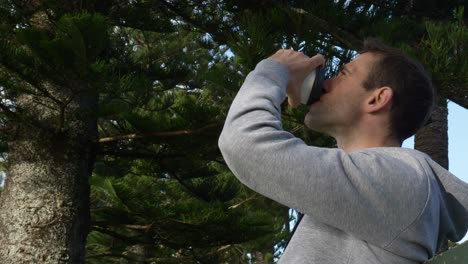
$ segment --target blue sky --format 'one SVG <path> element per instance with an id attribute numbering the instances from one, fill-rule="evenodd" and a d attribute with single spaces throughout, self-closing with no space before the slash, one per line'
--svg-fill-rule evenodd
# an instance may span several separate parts
<path id="1" fill-rule="evenodd" d="M 466 121 L 468 118 L 468 110 L 465 109 L 449 101 L 448 108 L 449 113 L 448 118 L 448 127 L 449 149 L 449 171 L 464 181 L 468 183 L 468 166 L 467 162 L 468 142 L 467 138 L 468 134 L 468 122 Z M 414 147 L 414 137 L 411 137 L 403 143 L 403 147 L 412 148 Z M 468 241 L 468 235 L 462 240 L 463 241 Z"/>

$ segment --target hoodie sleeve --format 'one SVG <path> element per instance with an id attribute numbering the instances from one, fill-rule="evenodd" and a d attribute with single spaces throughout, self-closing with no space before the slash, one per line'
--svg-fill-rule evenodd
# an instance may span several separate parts
<path id="1" fill-rule="evenodd" d="M 464 182 L 445 169 L 427 156 L 427 161 L 434 173 L 441 189 L 443 190 L 441 199 L 443 202 L 440 207 L 441 213 L 440 222 L 441 220 L 441 234 L 452 241 L 459 241 L 464 237 L 468 230 L 468 184 Z"/>
<path id="2" fill-rule="evenodd" d="M 286 66 L 274 60 L 266 59 L 259 63 L 253 72 L 248 75 L 232 104 L 219 140 L 219 147 L 227 164 L 237 178 L 250 188 L 278 202 L 312 216 L 317 220 L 355 235 L 374 244 L 384 247 L 405 230 L 421 213 L 428 198 L 428 182 L 425 171 L 420 166 L 416 166 L 410 162 L 404 163 L 364 152 L 347 153 L 340 149 L 320 148 L 306 145 L 303 141 L 282 129 L 280 105 L 286 97 L 285 91 L 289 76 Z"/>

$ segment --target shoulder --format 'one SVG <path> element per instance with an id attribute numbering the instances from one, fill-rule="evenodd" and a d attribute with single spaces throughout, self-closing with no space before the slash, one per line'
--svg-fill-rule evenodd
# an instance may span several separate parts
<path id="1" fill-rule="evenodd" d="M 360 166 L 362 171 L 378 185 L 385 189 L 398 190 L 402 193 L 407 192 L 411 192 L 407 195 L 418 196 L 418 200 L 423 201 L 427 199 L 429 188 L 429 183 L 432 173 L 426 162 L 428 156 L 422 152 L 412 149 L 395 147 L 391 148 L 384 147 L 382 148 L 371 148 L 353 152 L 349 154 L 350 159 L 356 166 Z"/>
<path id="2" fill-rule="evenodd" d="M 375 238 L 378 244 L 384 247 L 414 223 L 425 209 L 431 193 L 431 183 L 432 173 L 425 162 L 426 154 L 411 149 L 399 148 L 372 148 L 349 153 L 344 161 L 348 171 L 352 171 L 356 173 L 348 173 L 348 177 L 353 178 L 352 181 L 355 188 L 362 194 L 359 200 L 359 204 L 363 204 L 372 209 L 372 214 L 376 221 L 382 226 L 387 226 L 381 237 Z"/>
<path id="3" fill-rule="evenodd" d="M 398 147 L 382 147 L 380 148 L 370 148 L 357 151 L 350 153 L 350 159 L 360 163 L 363 165 L 368 164 L 368 169 L 376 171 L 384 169 L 390 169 L 395 172 L 406 174 L 405 172 L 414 173 L 417 175 L 424 175 L 428 174 L 427 167 L 427 159 L 430 159 L 428 155 L 417 150 Z"/>

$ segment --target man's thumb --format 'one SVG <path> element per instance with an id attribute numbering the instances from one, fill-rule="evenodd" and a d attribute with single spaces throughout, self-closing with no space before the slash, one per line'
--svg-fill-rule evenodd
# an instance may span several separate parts
<path id="1" fill-rule="evenodd" d="M 324 66 L 325 62 L 325 59 L 323 55 L 319 54 L 317 54 L 309 59 L 310 66 L 314 69 L 320 66 Z"/>

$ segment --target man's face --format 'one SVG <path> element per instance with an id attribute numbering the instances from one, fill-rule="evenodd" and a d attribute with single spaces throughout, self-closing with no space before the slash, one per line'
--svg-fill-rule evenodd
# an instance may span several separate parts
<path id="1" fill-rule="evenodd" d="M 367 78 L 372 62 L 376 59 L 376 55 L 369 53 L 363 53 L 351 62 L 345 65 L 338 75 L 335 77 L 324 81 L 324 88 L 326 93 L 321 96 L 320 100 L 310 106 L 310 108 L 305 118 L 305 125 L 313 130 L 325 133 L 334 136 L 338 134 L 347 133 L 360 119 L 363 115 L 363 108 L 365 100 L 371 93 L 363 87 L 363 83 Z"/>

